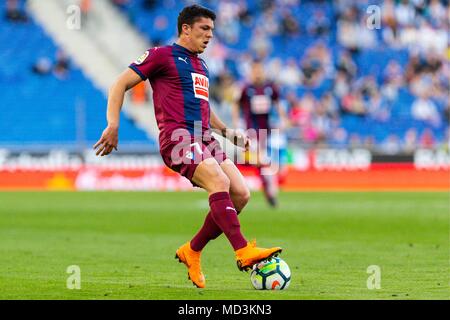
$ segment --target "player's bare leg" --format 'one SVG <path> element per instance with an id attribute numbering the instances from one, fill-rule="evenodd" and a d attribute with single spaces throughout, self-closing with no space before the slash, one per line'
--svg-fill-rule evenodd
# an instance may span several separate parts
<path id="1" fill-rule="evenodd" d="M 234 205 L 238 213 L 239 214 L 247 204 L 250 198 L 250 192 L 241 173 L 232 161 L 227 159 L 219 165 L 225 174 L 226 174 L 230 181 L 230 195 Z"/>

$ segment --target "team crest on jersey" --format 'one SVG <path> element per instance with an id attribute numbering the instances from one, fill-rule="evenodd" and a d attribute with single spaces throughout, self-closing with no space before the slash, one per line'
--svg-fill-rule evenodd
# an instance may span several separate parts
<path id="1" fill-rule="evenodd" d="M 198 98 L 208 101 L 209 101 L 209 82 L 208 78 L 204 75 L 196 73 L 191 73 L 193 82 L 193 86 L 195 97 Z"/>
<path id="2" fill-rule="evenodd" d="M 151 52 L 147 51 L 145 53 L 138 58 L 135 62 L 135 64 L 139 65 L 142 64 L 149 55 L 149 53 Z"/>

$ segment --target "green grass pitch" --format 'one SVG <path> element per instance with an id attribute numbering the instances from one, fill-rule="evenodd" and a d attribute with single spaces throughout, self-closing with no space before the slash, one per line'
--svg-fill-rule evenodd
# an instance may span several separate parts
<path id="1" fill-rule="evenodd" d="M 177 247 L 191 238 L 201 224 L 208 210 L 206 192 L 129 193 L 125 192 L 49 193 L 7 193 L 0 193 L 0 299 L 264 299 L 449 299 L 449 219 L 450 205 L 448 193 L 330 193 L 281 193 L 279 210 L 272 210 L 267 207 L 260 193 L 254 193 L 250 202 L 240 217 L 242 229 L 248 239 L 256 238 L 259 246 L 281 245 L 284 250 L 281 256 L 291 267 L 292 281 L 288 291 L 258 291 L 252 288 L 249 274 L 237 270 L 232 249 L 223 235 L 205 248 L 202 256 L 203 268 L 207 281 L 207 289 L 199 290 L 188 281 L 185 267 L 173 258 Z M 66 287 L 67 267 L 72 265 L 80 266 L 81 290 L 70 290 Z M 367 285 L 369 265 L 378 265 L 381 271 L 381 289 L 368 290 Z"/>

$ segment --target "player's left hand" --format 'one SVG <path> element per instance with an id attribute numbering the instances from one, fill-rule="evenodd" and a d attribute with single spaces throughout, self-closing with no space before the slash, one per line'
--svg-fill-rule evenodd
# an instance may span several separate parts
<path id="1" fill-rule="evenodd" d="M 101 137 L 93 147 L 96 151 L 96 155 L 104 156 L 110 154 L 113 150 L 114 148 L 117 152 L 118 138 L 118 128 L 108 126 L 103 132 Z"/>
<path id="2" fill-rule="evenodd" d="M 231 142 L 237 146 L 244 148 L 246 152 L 247 151 L 249 150 L 251 141 L 247 135 L 243 131 L 235 129 L 228 129 L 227 132 L 227 137 Z"/>

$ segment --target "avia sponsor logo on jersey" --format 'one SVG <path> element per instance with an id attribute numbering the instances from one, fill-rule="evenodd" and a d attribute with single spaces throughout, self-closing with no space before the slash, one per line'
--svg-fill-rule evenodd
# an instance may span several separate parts
<path id="1" fill-rule="evenodd" d="M 204 100 L 209 101 L 209 82 L 208 78 L 204 75 L 196 73 L 191 73 L 193 82 L 193 87 L 196 99 L 197 98 L 199 98 Z"/>

